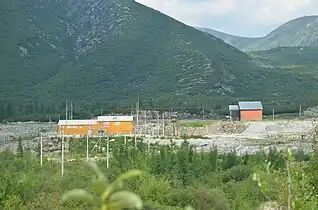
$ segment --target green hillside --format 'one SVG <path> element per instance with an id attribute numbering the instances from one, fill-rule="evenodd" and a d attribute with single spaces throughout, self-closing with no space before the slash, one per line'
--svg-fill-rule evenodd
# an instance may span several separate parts
<path id="1" fill-rule="evenodd" d="M 276 48 L 269 50 L 258 51 L 250 52 L 249 54 L 254 58 L 262 62 L 273 66 L 289 68 L 287 67 L 309 67 L 314 68 L 312 67 L 318 66 L 318 62 L 317 58 L 318 52 L 318 46 L 316 47 L 282 47 Z"/>
<path id="2" fill-rule="evenodd" d="M 261 38 L 248 37 L 244 37 L 236 36 L 221 32 L 212 29 L 206 28 L 201 28 L 197 27 L 197 29 L 210 34 L 216 37 L 221 39 L 227 43 L 239 49 L 242 49 L 248 45 L 249 45 L 261 39 Z"/>
<path id="3" fill-rule="evenodd" d="M 245 51 L 249 51 L 262 50 L 285 46 L 318 46 L 318 16 L 306 16 L 297 18 L 286 23 L 282 25 L 263 38 L 243 48 Z"/>
<path id="4" fill-rule="evenodd" d="M 318 46 L 318 16 L 304 16 L 289 21 L 280 26 L 276 29 L 264 37 L 256 38 L 239 37 L 223 33 L 210 29 L 199 29 L 206 32 L 211 34 L 221 39 L 235 47 L 243 51 L 255 51 L 272 49 L 273 48 L 291 46 L 289 47 L 304 46 Z"/>
<path id="5" fill-rule="evenodd" d="M 295 77 L 307 77 L 308 79 L 307 81 L 303 81 L 304 86 L 308 85 L 308 83 L 312 83 L 313 81 L 318 79 L 318 63 L 317 59 L 318 51 L 318 47 L 280 47 L 269 50 L 257 51 L 249 53 L 256 63 L 257 63 L 261 66 L 268 68 L 272 68 L 274 72 L 275 70 L 285 75 L 286 79 L 291 75 Z M 303 95 L 308 95 L 307 91 L 304 90 Z M 298 92 L 294 87 L 293 89 L 297 92 Z M 310 77 L 314 80 L 308 78 Z M 315 93 L 309 93 L 314 94 Z"/>
<path id="6" fill-rule="evenodd" d="M 226 110 L 227 104 L 240 99 L 261 99 L 266 104 L 284 107 L 297 107 L 299 100 L 308 102 L 316 100 L 312 94 L 317 88 L 317 79 L 307 75 L 295 75 L 260 67 L 251 57 L 213 36 L 185 25 L 159 12 L 132 1 L 98 0 L 91 2 L 83 1 L 46 1 L 34 0 L 26 2 L 21 0 L 13 2 L 6 0 L 0 2 L 0 30 L 0 59 L 0 94 L 0 119 L 23 113 L 65 113 L 62 109 L 65 99 L 72 100 L 85 112 L 102 106 L 106 109 L 114 108 L 118 110 L 134 106 L 139 92 L 143 107 L 154 107 L 159 108 L 204 106 L 211 110 Z M 306 96 L 299 93 L 308 92 Z"/>

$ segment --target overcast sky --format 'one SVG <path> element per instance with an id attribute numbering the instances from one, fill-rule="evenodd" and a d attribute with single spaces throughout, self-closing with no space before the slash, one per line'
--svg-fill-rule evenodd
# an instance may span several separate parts
<path id="1" fill-rule="evenodd" d="M 310 15 L 318 15 L 318 0 L 135 0 L 138 2 L 153 8 L 191 26 L 197 26 L 210 28 L 236 35 L 245 36 L 262 36 L 267 34 L 281 24 L 299 16 Z"/>

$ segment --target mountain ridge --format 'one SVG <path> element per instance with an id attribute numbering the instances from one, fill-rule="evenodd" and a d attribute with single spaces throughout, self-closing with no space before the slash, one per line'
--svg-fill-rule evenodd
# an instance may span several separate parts
<path id="1" fill-rule="evenodd" d="M 205 106 L 211 109 L 226 110 L 225 104 L 242 99 L 262 99 L 264 103 L 282 106 L 295 103 L 299 98 L 291 98 L 295 87 L 297 93 L 317 88 L 316 78 L 305 75 L 293 75 L 258 66 L 249 55 L 226 43 L 220 39 L 177 21 L 157 11 L 133 1 L 97 0 L 42 1 L 34 0 L 27 2 L 20 0 L 13 3 L 8 0 L 0 2 L 0 18 L 5 21 L 0 22 L 0 29 L 6 29 L 0 35 L 0 57 L 2 61 L 0 65 L 0 101 L 9 101 L 16 107 L 39 102 L 59 106 L 66 100 L 73 100 L 83 109 L 92 103 L 99 107 L 101 103 L 109 107 L 131 107 L 139 94 L 144 106 L 159 107 Z M 14 108 L 17 113 L 29 108 Z M 305 100 L 312 100 L 312 96 L 301 96 Z M 303 88 L 302 81 L 310 81 Z M 18 28 L 10 28 L 9 25 L 18 25 Z M 283 91 L 276 93 L 278 88 Z"/>
<path id="2" fill-rule="evenodd" d="M 246 52 L 248 51 L 252 51 L 267 50 L 278 47 L 286 47 L 290 46 L 294 47 L 301 46 L 318 46 L 318 15 L 312 15 L 310 16 L 304 16 L 293 19 L 281 25 L 272 31 L 264 37 L 257 38 L 241 37 L 220 32 L 216 31 L 212 29 L 206 29 L 198 28 L 198 29 L 211 34 L 227 42 L 241 50 Z"/>
<path id="3" fill-rule="evenodd" d="M 224 56 L 238 64 L 254 66 L 248 56 L 213 36 L 204 34 L 169 17 L 133 1 L 117 1 L 107 0 L 75 1 L 71 0 L 63 2 L 56 1 L 44 2 L 34 0 L 30 3 L 19 1 L 14 4 L 2 2 L 4 10 L 21 11 L 25 22 L 21 28 L 29 33 L 19 35 L 21 45 L 14 41 L 15 35 L 9 31 L 2 37 L 10 45 L 4 49 L 20 47 L 20 57 L 16 51 L 9 57 L 4 54 L 1 55 L 9 62 L 2 65 L 1 72 L 7 78 L 0 81 L 6 89 L 2 89 L 3 94 L 8 93 L 7 98 L 13 95 L 9 92 L 18 92 L 19 99 L 31 94 L 37 99 L 55 100 L 56 95 L 62 96 L 56 98 L 64 98 L 73 97 L 75 101 L 83 99 L 75 87 L 84 87 L 87 82 L 89 87 L 83 90 L 87 96 L 85 100 L 95 100 L 99 98 L 93 89 L 105 89 L 100 94 L 107 98 L 122 100 L 124 95 L 130 95 L 140 89 L 150 95 L 158 89 L 170 95 L 187 95 L 204 88 L 204 84 L 211 75 L 215 74 L 210 81 L 209 89 L 203 94 L 221 95 L 232 94 L 227 79 L 220 75 L 224 73 L 230 75 L 236 74 L 234 70 L 227 71 L 233 64 L 224 65 Z M 175 85 L 160 84 L 155 82 L 154 77 L 164 79 L 165 75 L 175 79 Z M 113 83 L 128 86 L 116 90 L 114 96 L 114 89 L 109 90 L 102 87 Z M 14 60 L 19 66 L 13 68 L 15 75 L 6 66 Z M 28 65 L 28 71 L 21 75 L 20 69 Z M 12 21 L 21 21 L 20 13 L 17 17 L 13 16 Z M 19 82 L 17 74 L 27 78 Z M 221 88 L 212 86 L 216 83 L 222 83 Z M 12 86 L 6 82 L 11 76 Z M 91 73 L 87 75 L 86 69 L 92 69 Z M 158 70 L 166 64 L 166 70 Z M 38 54 L 43 55 L 40 63 Z M 206 46 L 206 42 L 211 43 L 210 48 Z M 144 62 L 137 62 L 144 57 Z M 204 39 L 205 43 L 197 40 Z M 160 34 L 164 37 L 159 37 L 156 33 Z M 150 66 L 154 67 L 151 73 Z M 41 69 L 46 66 L 46 71 Z M 131 77 L 126 77 L 127 73 Z"/>
<path id="4" fill-rule="evenodd" d="M 215 36 L 221 39 L 227 43 L 239 49 L 241 49 L 245 47 L 245 46 L 254 42 L 257 40 L 261 39 L 263 37 L 245 37 L 233 35 L 223 32 L 207 28 L 198 27 L 194 27 L 197 29 Z"/>

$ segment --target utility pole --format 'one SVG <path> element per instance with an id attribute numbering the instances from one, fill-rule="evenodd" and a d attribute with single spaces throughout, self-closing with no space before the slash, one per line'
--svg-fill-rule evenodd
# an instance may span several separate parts
<path id="1" fill-rule="evenodd" d="M 162 124 L 163 138 L 165 135 L 165 120 L 164 111 L 162 114 Z"/>
<path id="2" fill-rule="evenodd" d="M 205 119 L 205 115 L 204 110 L 205 112 L 204 108 L 204 106 L 202 111 L 203 117 L 203 121 Z"/>
<path id="3" fill-rule="evenodd" d="M 70 120 L 73 120 L 73 101 L 71 101 L 70 108 Z"/>
<path id="4" fill-rule="evenodd" d="M 302 110 L 302 105 L 300 103 L 299 112 L 299 116 L 301 116 Z"/>
<path id="5" fill-rule="evenodd" d="M 41 130 L 40 137 L 40 163 L 42 167 L 43 165 L 43 138 L 42 140 L 43 136 L 42 138 L 42 132 Z"/>
<path id="6" fill-rule="evenodd" d="M 89 140 L 90 126 L 88 126 L 89 130 L 88 128 L 86 143 L 86 161 L 88 161 L 89 157 L 89 150 L 88 152 L 89 148 Z"/>
<path id="7" fill-rule="evenodd" d="M 272 119 L 275 120 L 275 109 L 273 107 L 272 115 Z"/>
<path id="8" fill-rule="evenodd" d="M 100 112 L 100 116 L 103 116 L 103 107 L 101 106 Z"/>
<path id="9" fill-rule="evenodd" d="M 61 174 L 63 178 L 64 172 L 64 142 L 65 144 L 64 139 L 66 135 L 67 126 L 68 114 L 68 102 L 66 99 L 66 118 L 65 125 L 64 134 L 62 140 L 62 153 L 61 157 L 62 155 L 61 168 Z"/>
<path id="10" fill-rule="evenodd" d="M 106 158 L 107 170 L 109 167 L 109 135 L 107 135 L 107 144 L 106 153 L 107 153 L 106 156 L 107 154 Z"/>
<path id="11" fill-rule="evenodd" d="M 158 110 L 157 117 L 157 123 L 156 123 L 158 128 L 157 129 L 157 136 L 161 135 L 160 134 L 160 113 Z"/>
<path id="12" fill-rule="evenodd" d="M 139 102 L 140 104 L 139 98 L 139 94 L 138 92 L 138 97 L 136 105 L 136 131 L 140 130 L 139 129 L 139 104 L 140 106 Z"/>
<path id="13" fill-rule="evenodd" d="M 144 121 L 144 125 L 145 131 L 144 129 L 146 135 L 147 133 L 147 110 L 145 110 L 144 113 L 145 120 Z"/>

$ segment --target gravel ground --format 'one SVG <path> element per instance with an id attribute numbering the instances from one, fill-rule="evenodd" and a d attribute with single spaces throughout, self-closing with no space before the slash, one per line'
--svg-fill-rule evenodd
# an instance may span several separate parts
<path id="1" fill-rule="evenodd" d="M 289 146 L 296 148 L 301 148 L 308 150 L 311 148 L 312 144 L 304 142 L 297 142 L 292 143 L 288 142 L 284 144 L 269 141 L 267 138 L 276 135 L 283 136 L 295 135 L 299 140 L 301 135 L 308 133 L 317 125 L 314 121 L 263 121 L 259 122 L 249 122 L 246 129 L 242 133 L 226 134 L 217 134 L 209 135 L 207 139 L 189 139 L 190 143 L 195 145 L 199 148 L 206 150 L 216 145 L 220 151 L 228 151 L 234 149 L 239 153 L 243 153 L 247 152 L 252 153 L 260 149 L 267 150 L 270 146 L 274 146 L 279 149 Z M 37 123 L 31 122 L 29 123 L 20 123 L 0 124 L 0 146 L 4 144 L 4 140 L 8 138 L 10 135 L 16 137 L 30 137 L 39 136 L 40 131 L 42 128 L 47 135 L 53 135 L 56 133 L 57 125 L 53 123 Z M 157 142 L 161 144 L 169 144 L 171 140 L 155 139 L 148 137 L 145 139 L 148 140 L 152 143 Z M 178 139 L 172 140 L 178 144 L 182 142 Z"/>
<path id="2" fill-rule="evenodd" d="M 294 149 L 302 149 L 306 151 L 311 151 L 312 149 L 313 143 L 303 142 L 297 141 L 291 142 L 284 139 L 290 136 L 296 136 L 300 140 L 302 135 L 308 134 L 318 123 L 314 121 L 275 121 L 277 122 L 269 121 L 262 121 L 260 122 L 252 122 L 248 123 L 247 127 L 244 131 L 240 133 L 230 134 L 219 134 L 209 135 L 207 139 L 189 139 L 190 144 L 194 145 L 205 150 L 208 150 L 214 146 L 215 146 L 221 151 L 225 152 L 230 151 L 234 149 L 240 154 L 249 153 L 253 153 L 257 151 L 262 150 L 268 151 L 270 147 L 275 146 L 278 150 L 290 147 Z M 153 143 L 158 142 L 161 144 L 169 144 L 171 140 L 152 139 L 149 137 L 146 139 Z M 274 137 L 279 135 L 278 139 L 281 141 L 271 141 L 267 138 Z M 180 139 L 176 139 L 172 140 L 178 144 L 181 143 Z"/>
<path id="3" fill-rule="evenodd" d="M 264 121 L 262 122 L 250 123 L 245 131 L 241 133 L 238 137 L 253 138 L 264 138 L 273 135 L 282 135 L 286 134 L 288 135 L 305 133 L 310 131 L 312 129 L 317 125 L 317 122 L 313 121 L 280 121 L 274 122 L 268 121 Z"/>
<path id="4" fill-rule="evenodd" d="M 7 140 L 12 136 L 16 138 L 20 136 L 23 138 L 30 137 L 39 136 L 40 131 L 43 130 L 43 132 L 49 135 L 53 135 L 55 134 L 57 129 L 57 125 L 54 123 L 40 123 L 32 122 L 22 123 L 18 122 L 16 123 L 0 124 L 0 145 L 4 143 L 5 140 Z"/>
<path id="5" fill-rule="evenodd" d="M 195 146 L 199 149 L 203 149 L 203 150 L 207 151 L 216 146 L 220 152 L 228 152 L 234 150 L 241 155 L 247 153 L 251 154 L 260 151 L 269 151 L 270 147 L 274 147 L 279 150 L 281 150 L 290 147 L 294 149 L 302 149 L 308 152 L 312 150 L 313 143 L 303 142 L 304 143 L 296 142 L 290 143 L 268 144 L 262 144 L 249 142 L 241 139 L 235 139 L 230 137 L 226 138 L 221 136 L 220 138 L 208 139 L 188 139 L 189 143 Z M 170 140 L 154 139 L 145 139 L 151 143 L 170 144 Z M 173 142 L 180 145 L 183 141 L 179 139 L 174 139 Z"/>

